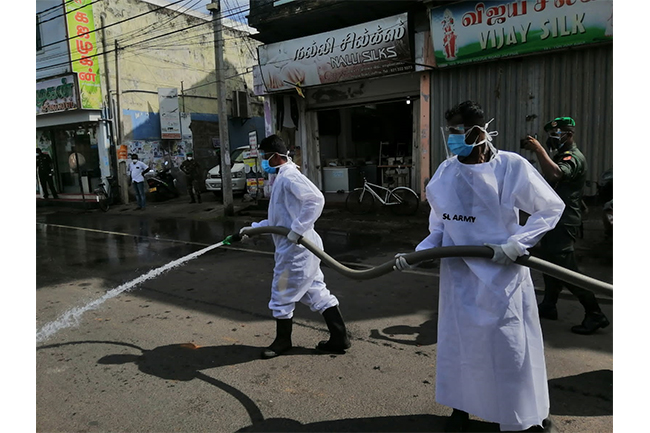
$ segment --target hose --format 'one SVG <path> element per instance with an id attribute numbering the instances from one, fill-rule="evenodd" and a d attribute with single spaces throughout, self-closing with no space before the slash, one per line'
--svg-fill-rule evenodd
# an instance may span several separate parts
<path id="1" fill-rule="evenodd" d="M 584 289 L 613 292 L 613 285 L 562 267 L 536 257 L 528 255 L 518 257 L 515 263 L 533 269 Z M 394 271 L 395 260 L 392 260 L 366 270 L 357 270 L 346 267 L 337 261 L 306 238 L 302 237 L 297 241 L 333 269 L 346 277 L 357 280 L 366 280 L 376 278 Z M 403 256 L 411 266 L 427 260 L 454 257 L 466 257 L 491 259 L 494 251 L 488 246 L 451 246 L 428 249 L 410 253 Z M 244 233 L 229 236 L 222 242 L 227 245 L 241 240 L 243 236 L 254 236 L 262 234 L 273 234 L 285 236 L 291 231 L 287 228 L 278 226 L 263 226 L 265 227 L 246 228 Z"/>

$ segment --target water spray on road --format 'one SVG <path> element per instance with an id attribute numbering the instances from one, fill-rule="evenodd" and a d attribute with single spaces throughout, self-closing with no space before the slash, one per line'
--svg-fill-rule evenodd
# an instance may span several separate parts
<path id="1" fill-rule="evenodd" d="M 109 291 L 103 296 L 81 307 L 76 307 L 67 311 L 56 320 L 46 324 L 36 333 L 36 340 L 37 344 L 46 340 L 60 330 L 69 327 L 77 325 L 81 316 L 86 312 L 98 307 L 109 299 L 113 298 L 126 291 L 131 289 L 148 280 L 155 278 L 164 273 L 223 245 L 225 242 L 219 242 L 171 262 L 161 267 L 154 269 L 143 275 L 133 280 L 119 286 Z"/>

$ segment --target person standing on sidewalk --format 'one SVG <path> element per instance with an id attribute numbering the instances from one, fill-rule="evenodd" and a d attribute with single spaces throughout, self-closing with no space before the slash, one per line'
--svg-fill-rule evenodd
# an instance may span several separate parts
<path id="1" fill-rule="evenodd" d="M 262 357 L 266 359 L 275 357 L 284 353 L 291 349 L 292 319 L 296 303 L 300 302 L 309 306 L 312 311 L 321 313 L 325 320 L 330 333 L 329 341 L 321 341 L 316 348 L 322 352 L 343 354 L 351 345 L 339 307 L 339 301 L 328 289 L 324 281 L 324 276 L 320 268 L 320 259 L 297 242 L 303 237 L 314 243 L 319 248 L 323 248 L 323 241 L 314 229 L 314 224 L 321 214 L 324 207 L 324 196 L 314 184 L 300 172 L 295 164 L 287 157 L 287 148 L 280 136 L 272 135 L 262 140 L 259 147 L 263 170 L 271 174 L 277 173 L 270 198 L 268 210 L 268 219 L 252 224 L 252 228 L 268 226 L 280 226 L 292 229 L 288 236 L 272 235 L 275 246 L 275 264 L 269 306 L 276 321 L 276 337 L 272 344 L 262 352 Z M 249 227 L 244 227 L 239 234 L 243 237 Z"/>
<path id="2" fill-rule="evenodd" d="M 128 165 L 129 175 L 133 184 L 136 198 L 137 206 L 136 210 L 144 210 L 146 206 L 146 202 L 145 183 L 144 174 L 150 171 L 149 167 L 139 160 L 137 154 L 133 153 L 132 156 L 132 164 Z"/>
<path id="3" fill-rule="evenodd" d="M 198 203 L 202 203 L 200 187 L 201 176 L 201 166 L 193 157 L 193 153 L 188 151 L 186 159 L 181 164 L 179 168 L 184 173 L 186 177 L 187 191 L 190 197 L 190 203 L 196 203 L 195 194 L 196 192 L 196 199 L 198 199 Z"/>
<path id="4" fill-rule="evenodd" d="M 438 345 L 436 361 L 436 402 L 454 409 L 445 426 L 445 431 L 455 432 L 468 431 L 470 414 L 500 425 L 501 431 L 550 431 L 552 425 L 549 418 L 550 405 L 542 333 L 534 287 L 529 269 L 512 263 L 557 224 L 564 208 L 563 202 L 532 165 L 517 153 L 496 150 L 492 143 L 495 131 L 488 132 L 483 110 L 476 102 L 466 101 L 446 111 L 447 128 L 443 128 L 449 156 L 438 168 L 426 188 L 426 196 L 431 208 L 429 219 L 429 235 L 416 246 L 416 251 L 446 246 L 487 245 L 493 250 L 493 259 L 452 257 L 440 259 L 438 323 Z M 402 255 L 397 254 L 395 265 L 396 270 L 405 270 L 411 267 Z M 530 215 L 524 225 L 520 225 L 518 208 Z"/>
<path id="5" fill-rule="evenodd" d="M 59 198 L 56 190 L 54 186 L 54 171 L 52 159 L 48 154 L 42 152 L 41 148 L 36 148 L 37 157 L 36 158 L 36 163 L 38 175 L 42 190 L 43 196 L 46 200 L 48 197 L 48 186 L 52 193 L 54 200 Z"/>
<path id="6" fill-rule="evenodd" d="M 579 272 L 574 252 L 574 244 L 578 235 L 582 219 L 582 194 L 586 179 L 587 167 L 586 160 L 574 141 L 575 121 L 570 117 L 559 117 L 545 124 L 544 129 L 549 135 L 547 142 L 549 149 L 558 150 L 552 159 L 538 140 L 530 136 L 526 136 L 524 148 L 533 152 L 537 157 L 544 177 L 562 199 L 566 206 L 558 225 L 541 239 L 541 258 L 568 269 Z M 593 292 L 544 274 L 545 291 L 543 301 L 538 305 L 540 318 L 554 320 L 558 318 L 557 304 L 560 293 L 565 286 L 579 301 L 586 312 L 582 323 L 571 328 L 572 332 L 585 335 L 593 334 L 597 329 L 608 327 L 609 321 L 601 310 Z"/>

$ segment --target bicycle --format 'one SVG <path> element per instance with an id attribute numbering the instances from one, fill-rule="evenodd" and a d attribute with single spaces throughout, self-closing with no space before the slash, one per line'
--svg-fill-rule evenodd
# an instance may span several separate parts
<path id="1" fill-rule="evenodd" d="M 389 206 L 392 212 L 397 215 L 414 215 L 418 209 L 420 200 L 416 192 L 407 187 L 397 187 L 392 189 L 388 188 L 368 182 L 364 176 L 364 184 L 362 188 L 357 188 L 350 192 L 346 200 L 346 207 L 352 214 L 368 214 L 373 208 L 376 199 L 384 206 Z M 385 193 L 383 199 L 375 190 Z"/>
<path id="2" fill-rule="evenodd" d="M 113 177 L 108 177 L 107 179 L 109 183 L 109 189 L 107 192 L 104 182 L 100 182 L 98 186 L 94 191 L 99 208 L 104 212 L 108 211 L 110 206 L 113 202 L 116 195 L 118 189 L 118 185 L 116 181 Z"/>

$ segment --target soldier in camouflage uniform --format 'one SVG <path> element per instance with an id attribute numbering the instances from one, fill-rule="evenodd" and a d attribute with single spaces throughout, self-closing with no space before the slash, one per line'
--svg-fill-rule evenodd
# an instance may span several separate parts
<path id="1" fill-rule="evenodd" d="M 569 117 L 559 117 L 547 123 L 543 128 L 549 135 L 547 142 L 549 149 L 558 150 L 552 159 L 539 142 L 531 136 L 526 137 L 524 148 L 532 151 L 537 155 L 543 175 L 564 202 L 566 207 L 560 220 L 555 228 L 545 234 L 540 243 L 543 259 L 568 269 L 578 272 L 574 251 L 574 244 L 582 224 L 582 194 L 586 179 L 587 167 L 586 159 L 574 142 L 575 121 Z M 571 328 L 572 332 L 580 334 L 593 334 L 597 329 L 609 326 L 609 321 L 602 312 L 593 292 L 573 285 L 544 274 L 545 289 L 544 300 L 538 305 L 540 318 L 557 320 L 558 314 L 556 306 L 561 291 L 564 286 L 578 299 L 585 309 L 585 316 L 582 323 Z"/>
<path id="2" fill-rule="evenodd" d="M 180 164 L 180 169 L 186 176 L 187 191 L 190 197 L 190 203 L 195 203 L 195 191 L 198 203 L 202 203 L 200 185 L 201 177 L 201 168 L 198 162 L 193 159 L 193 153 L 188 151 L 187 158 Z"/>
<path id="3" fill-rule="evenodd" d="M 42 152 L 41 148 L 36 148 L 36 153 L 37 151 L 36 164 L 39 178 L 42 190 L 43 196 L 46 200 L 48 197 L 48 186 L 52 193 L 54 200 L 59 198 L 56 190 L 54 186 L 54 178 L 53 180 L 54 172 L 53 163 L 51 157 L 47 154 Z"/>

